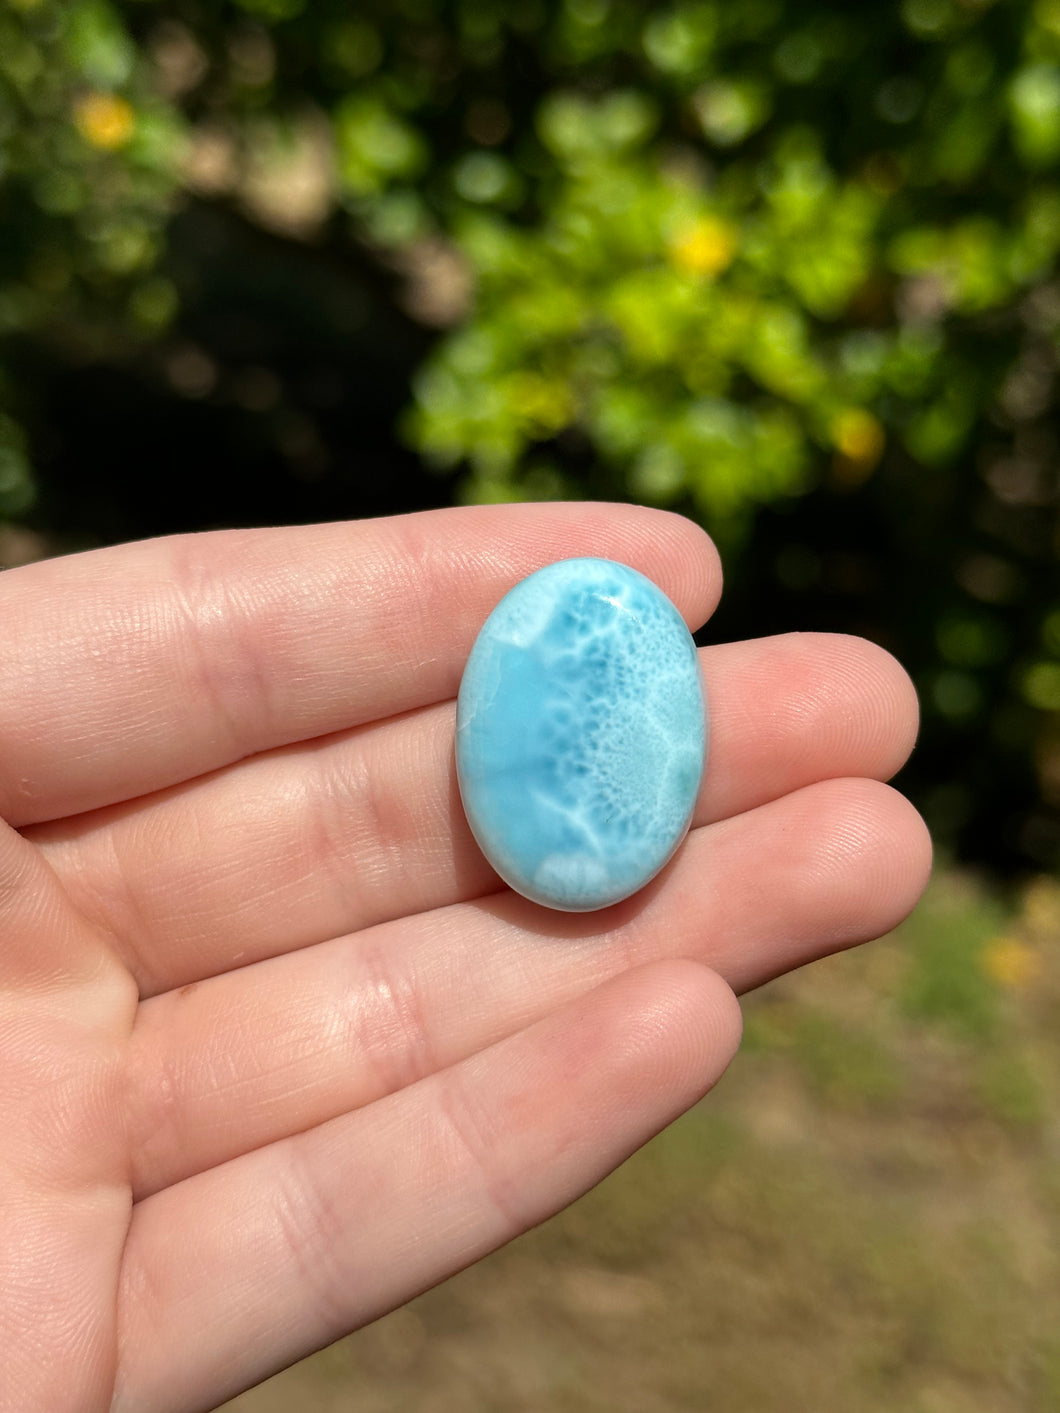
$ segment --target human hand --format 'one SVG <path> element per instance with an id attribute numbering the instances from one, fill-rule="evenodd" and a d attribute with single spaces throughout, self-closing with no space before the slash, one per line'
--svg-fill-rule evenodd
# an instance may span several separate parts
<path id="1" fill-rule="evenodd" d="M 179 1413 L 208 1408 L 408 1299 L 566 1205 L 707 1091 L 739 1043 L 737 990 L 893 927 L 911 908 L 929 872 L 929 843 L 917 814 L 883 781 L 903 762 L 916 732 L 916 700 L 903 670 L 882 650 L 856 639 L 807 634 L 711 647 L 700 653 L 712 711 L 710 758 L 692 830 L 673 863 L 638 896 L 596 915 L 552 914 L 507 891 L 482 859 L 464 821 L 452 771 L 453 697 L 475 632 L 509 586 L 546 562 L 581 554 L 621 559 L 656 580 L 695 627 L 713 610 L 721 585 L 716 556 L 702 532 L 678 517 L 631 507 L 559 505 L 461 509 L 350 525 L 208 534 L 124 546 L 25 567 L 0 578 L 0 961 L 0 1408 L 6 1413 Z"/>

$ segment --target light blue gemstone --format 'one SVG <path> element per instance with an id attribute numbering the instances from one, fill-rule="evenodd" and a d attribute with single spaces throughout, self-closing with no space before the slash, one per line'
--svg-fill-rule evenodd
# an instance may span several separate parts
<path id="1" fill-rule="evenodd" d="M 703 771 L 708 726 L 695 644 L 677 610 L 657 586 L 635 570 L 613 561 L 584 558 L 557 562 L 524 579 L 501 600 L 481 629 L 465 667 L 457 707 L 456 760 L 463 805 L 474 836 L 491 865 L 514 890 L 538 902 L 564 911 L 589 911 L 633 895 L 667 863 L 687 832 Z"/>

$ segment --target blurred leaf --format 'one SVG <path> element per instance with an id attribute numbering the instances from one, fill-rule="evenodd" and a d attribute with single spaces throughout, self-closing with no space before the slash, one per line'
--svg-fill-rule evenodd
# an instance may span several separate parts
<path id="1" fill-rule="evenodd" d="M 289 334 L 303 349 L 317 281 L 366 279 L 403 331 L 378 357 L 407 399 L 400 436 L 453 480 L 454 498 L 632 497 L 698 516 L 725 542 L 740 627 L 840 626 L 885 640 L 914 671 L 922 694 L 925 744 L 909 776 L 946 836 L 987 855 L 1047 865 L 1060 857 L 1060 747 L 1056 743 L 1056 402 L 1060 379 L 1060 11 L 1058 0 L 913 0 L 857 6 L 778 0 L 526 0 L 394 1 L 235 0 L 228 6 L 190 6 L 178 0 L 9 0 L 0 14 L 0 390 L 22 432 L 6 437 L 2 513 L 47 518 L 62 498 L 29 508 L 30 467 L 72 454 L 46 408 L 39 379 L 135 370 L 156 397 L 232 406 L 281 403 L 298 380 L 277 350 Z M 301 488 L 360 457 L 317 431 L 327 415 L 311 406 L 254 414 L 255 454 L 300 468 Z M 237 279 L 216 257 L 213 219 L 263 243 Z M 359 353 L 344 334 L 310 378 L 325 407 Z"/>
<path id="2" fill-rule="evenodd" d="M 369 196 L 381 192 L 395 180 L 406 180 L 419 174 L 426 164 L 428 151 L 426 142 L 417 130 L 388 107 L 382 99 L 371 95 L 352 95 L 341 103 L 335 114 L 335 133 L 340 179 L 354 196 Z"/>
<path id="3" fill-rule="evenodd" d="M 64 25 L 67 51 L 75 71 L 89 82 L 101 88 L 114 88 L 126 83 L 131 76 L 136 59 L 136 48 L 123 24 L 117 9 L 105 0 L 74 0 L 64 10 Z"/>
<path id="4" fill-rule="evenodd" d="M 1035 168 L 1051 165 L 1060 155 L 1060 67 L 1048 64 L 1036 64 L 1020 71 L 1013 80 L 1010 90 L 1010 110 L 1017 150 L 1028 165 Z"/>

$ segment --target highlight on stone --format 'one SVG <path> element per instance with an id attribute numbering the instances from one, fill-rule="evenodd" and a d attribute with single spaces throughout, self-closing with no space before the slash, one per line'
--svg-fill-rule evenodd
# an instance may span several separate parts
<path id="1" fill-rule="evenodd" d="M 457 706 L 456 761 L 461 797 L 472 832 L 491 866 L 514 890 L 539 903 L 564 911 L 591 911 L 635 894 L 671 859 L 688 830 L 703 771 L 707 739 L 707 710 L 694 640 L 675 607 L 655 584 L 628 566 L 603 559 L 581 558 L 552 563 L 516 585 L 493 610 L 476 639 L 463 674 Z"/>

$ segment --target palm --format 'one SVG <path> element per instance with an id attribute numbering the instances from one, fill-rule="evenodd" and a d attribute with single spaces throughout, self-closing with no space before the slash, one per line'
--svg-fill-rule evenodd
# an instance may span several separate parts
<path id="1" fill-rule="evenodd" d="M 0 833 L 0 1117 L 8 1141 L 1 1163 L 0 1408 L 147 1412 L 207 1408 L 458 1269 L 571 1200 L 710 1087 L 735 1047 L 740 1022 L 730 992 L 889 928 L 911 907 L 927 871 L 927 843 L 917 816 L 880 781 L 900 765 L 915 732 L 915 703 L 903 672 L 882 652 L 856 640 L 809 636 L 721 646 L 703 653 L 715 724 L 711 762 L 693 831 L 673 865 L 641 897 L 590 918 L 552 915 L 504 891 L 471 842 L 455 794 L 451 762 L 453 696 L 473 634 L 504 589 L 539 565 L 572 554 L 621 558 L 656 579 L 695 625 L 711 611 L 718 589 L 716 559 L 688 522 L 640 509 L 563 506 L 444 512 L 387 522 L 197 537 L 131 546 L 12 571 L 1 580 L 0 813 L 13 826 Z"/>

